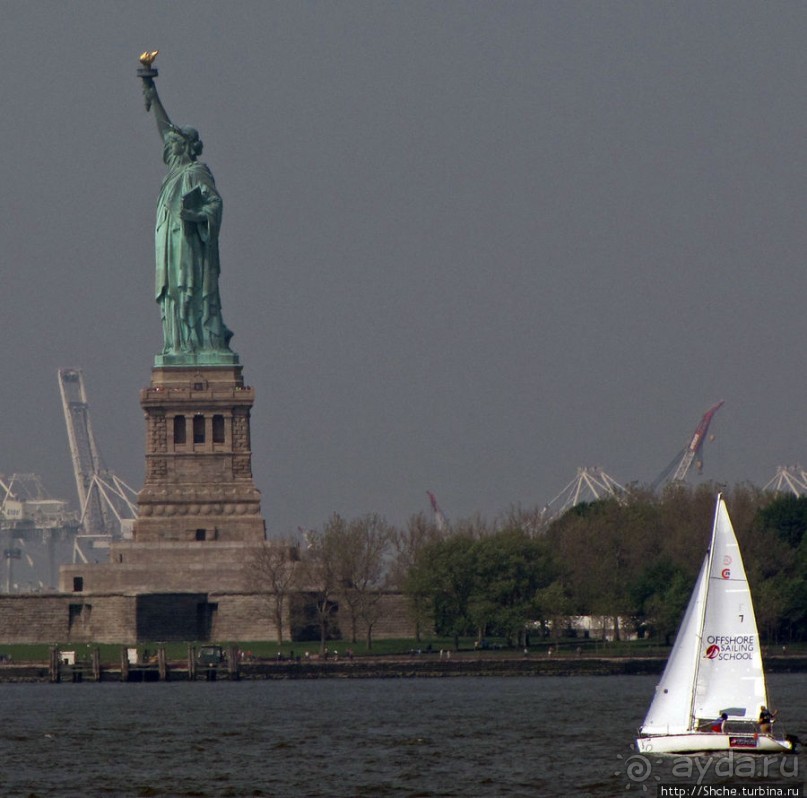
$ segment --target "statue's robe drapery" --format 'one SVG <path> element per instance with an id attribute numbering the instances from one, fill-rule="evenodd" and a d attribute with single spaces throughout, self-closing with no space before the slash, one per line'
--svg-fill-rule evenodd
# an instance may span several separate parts
<path id="1" fill-rule="evenodd" d="M 222 202 L 211 173 L 206 164 L 194 162 L 173 165 L 164 179 L 158 201 L 155 239 L 156 257 L 156 298 L 161 307 L 164 337 L 163 354 L 177 354 L 201 351 L 229 351 L 229 341 L 232 334 L 223 323 L 218 285 L 220 266 L 218 240 L 222 214 Z M 189 208 L 204 216 L 204 221 L 192 222 L 182 220 L 183 199 L 189 195 L 193 201 Z"/>

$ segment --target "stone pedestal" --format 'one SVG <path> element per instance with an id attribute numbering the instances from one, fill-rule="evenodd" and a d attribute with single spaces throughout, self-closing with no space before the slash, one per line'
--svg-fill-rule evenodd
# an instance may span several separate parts
<path id="1" fill-rule="evenodd" d="M 138 496 L 138 517 L 133 526 L 132 540 L 112 541 L 107 562 L 61 566 L 60 590 L 74 595 L 75 607 L 91 607 L 99 595 L 128 595 L 144 601 L 150 596 L 161 596 L 169 616 L 172 608 L 191 601 L 208 634 L 219 611 L 219 601 L 207 598 L 211 594 L 230 596 L 227 617 L 221 620 L 232 634 L 247 634 L 262 621 L 253 617 L 236 624 L 241 605 L 234 597 L 252 594 L 248 565 L 257 555 L 265 541 L 265 526 L 251 468 L 250 416 L 255 391 L 244 385 L 240 364 L 195 367 L 157 366 L 153 368 L 151 384 L 140 392 L 146 420 L 146 481 Z M 134 621 L 138 637 L 150 640 L 160 627 L 142 620 L 139 608 Z M 201 634 L 197 616 L 174 633 L 189 640 Z"/>
<path id="2" fill-rule="evenodd" d="M 146 467 L 145 484 L 138 496 L 138 519 L 133 526 L 134 543 L 209 541 L 259 543 L 265 539 L 265 526 L 261 513 L 259 492 L 254 484 L 251 465 L 250 414 L 254 399 L 254 389 L 244 385 L 241 365 L 226 366 L 175 367 L 165 366 L 154 367 L 150 386 L 141 391 L 141 402 L 146 418 Z"/>

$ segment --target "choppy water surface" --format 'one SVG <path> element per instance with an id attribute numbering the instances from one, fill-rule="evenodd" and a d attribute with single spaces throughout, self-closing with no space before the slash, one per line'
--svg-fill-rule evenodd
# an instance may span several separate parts
<path id="1" fill-rule="evenodd" d="M 631 750 L 631 742 L 652 695 L 656 677 L 515 677 L 390 680 L 347 680 L 140 684 L 0 685 L 0 796 L 60 796 L 197 796 L 201 798 L 263 796 L 368 796 L 580 796 L 655 795 L 655 784 L 685 778 L 680 759 L 644 759 Z M 807 775 L 807 762 L 803 755 L 769 763 L 764 775 L 761 761 L 702 760 L 705 776 L 693 769 L 692 778 L 712 783 L 738 780 L 775 782 Z M 807 675 L 772 676 L 768 683 L 789 729 L 807 739 Z"/>

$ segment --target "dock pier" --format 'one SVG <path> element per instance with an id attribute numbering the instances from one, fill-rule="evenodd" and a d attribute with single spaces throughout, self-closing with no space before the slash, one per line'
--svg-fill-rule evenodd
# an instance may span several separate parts
<path id="1" fill-rule="evenodd" d="M 149 657 L 143 662 L 132 662 L 127 647 L 121 647 L 119 665 L 101 665 L 100 648 L 94 647 L 89 652 L 89 657 L 77 659 L 74 652 L 62 652 L 55 646 L 50 648 L 47 672 L 50 683 L 119 681 L 123 682 L 192 681 L 200 679 L 207 681 L 226 680 L 240 680 L 239 662 L 240 652 L 237 646 L 230 646 L 220 659 L 199 663 L 195 646 L 189 645 L 186 661 L 169 662 L 164 646 L 159 646 L 155 655 Z"/>

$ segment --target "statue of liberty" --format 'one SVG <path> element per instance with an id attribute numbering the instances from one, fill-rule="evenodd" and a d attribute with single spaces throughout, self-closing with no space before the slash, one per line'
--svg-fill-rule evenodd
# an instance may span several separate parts
<path id="1" fill-rule="evenodd" d="M 145 68 L 137 71 L 142 79 L 146 110 L 153 109 L 163 146 L 163 160 L 168 168 L 159 193 L 155 233 L 156 273 L 156 300 L 160 306 L 164 339 L 162 353 L 155 361 L 158 365 L 184 365 L 230 363 L 237 362 L 237 356 L 228 348 L 232 333 L 223 322 L 218 282 L 220 267 L 218 239 L 222 216 L 222 201 L 209 168 L 197 159 L 204 149 L 198 131 L 190 127 L 178 127 L 171 122 L 159 98 L 153 79 L 158 71 L 150 66 L 156 53 L 144 53 L 140 60 Z"/>

